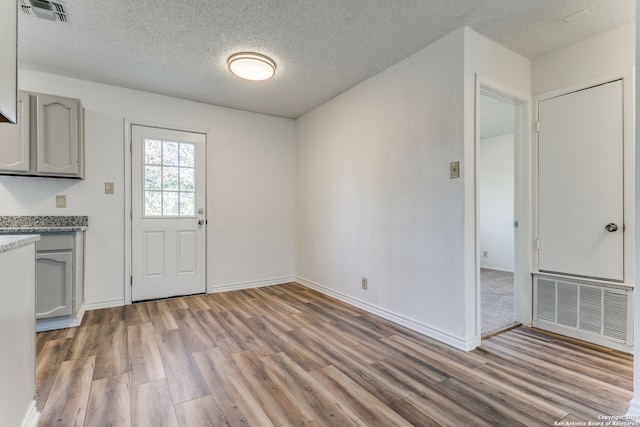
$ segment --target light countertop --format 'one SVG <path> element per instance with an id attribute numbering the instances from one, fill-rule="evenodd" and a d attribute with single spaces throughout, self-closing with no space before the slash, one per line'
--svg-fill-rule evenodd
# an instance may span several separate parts
<path id="1" fill-rule="evenodd" d="M 33 235 L 27 234 L 25 235 L 0 235 L 0 253 L 8 251 L 31 243 L 40 240 L 40 235 Z"/>
<path id="2" fill-rule="evenodd" d="M 89 228 L 86 226 L 33 226 L 31 227 L 0 227 L 0 235 L 5 234 L 29 234 L 52 233 L 59 233 L 72 232 L 85 231 Z"/>

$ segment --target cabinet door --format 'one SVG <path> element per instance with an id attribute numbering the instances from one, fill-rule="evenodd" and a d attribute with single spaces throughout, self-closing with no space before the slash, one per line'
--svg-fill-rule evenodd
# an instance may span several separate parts
<path id="1" fill-rule="evenodd" d="M 27 173 L 30 171 L 30 127 L 29 123 L 30 113 L 29 95 L 23 92 L 19 92 L 18 103 L 18 125 L 14 124 L 4 123 L 0 124 L 0 171 L 6 172 L 14 174 Z"/>
<path id="2" fill-rule="evenodd" d="M 17 116 L 16 105 L 17 81 L 17 1 L 2 1 L 0 4 L 0 59 L 0 100 L 0 122 L 5 122 L 16 123 Z"/>
<path id="3" fill-rule="evenodd" d="M 36 174 L 44 175 L 80 176 L 81 169 L 80 164 L 79 105 L 78 100 L 50 95 L 37 94 L 32 96 L 32 103 L 35 99 L 36 120 L 35 124 L 37 144 L 37 156 Z"/>
<path id="4" fill-rule="evenodd" d="M 64 251 L 66 252 L 37 253 L 36 317 L 39 319 L 60 316 L 67 316 L 72 314 L 72 294 L 73 272 L 72 264 L 73 260 L 73 255 L 71 251 Z"/>

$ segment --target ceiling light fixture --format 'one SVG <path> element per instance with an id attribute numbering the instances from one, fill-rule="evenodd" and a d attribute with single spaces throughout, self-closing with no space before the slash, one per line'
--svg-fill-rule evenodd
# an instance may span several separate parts
<path id="1" fill-rule="evenodd" d="M 247 80 L 258 81 L 268 80 L 273 77 L 275 73 L 276 65 L 274 61 L 266 56 L 257 53 L 249 52 L 241 52 L 232 55 L 228 58 L 227 62 L 229 70 L 236 76 Z"/>

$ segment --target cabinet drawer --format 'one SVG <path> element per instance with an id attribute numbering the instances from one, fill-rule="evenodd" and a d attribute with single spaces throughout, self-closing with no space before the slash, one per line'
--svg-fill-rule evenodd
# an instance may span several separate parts
<path id="1" fill-rule="evenodd" d="M 41 234 L 41 240 L 36 242 L 36 248 L 37 252 L 55 250 L 57 251 L 62 250 L 73 250 L 74 242 L 74 233 L 56 233 L 54 234 Z"/>

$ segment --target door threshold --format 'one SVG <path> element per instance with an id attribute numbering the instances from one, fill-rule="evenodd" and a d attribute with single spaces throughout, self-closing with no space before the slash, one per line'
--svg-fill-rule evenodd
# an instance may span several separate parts
<path id="1" fill-rule="evenodd" d="M 497 335 L 505 332 L 522 326 L 522 324 L 520 323 L 516 323 L 509 325 L 500 329 L 493 331 L 481 336 L 481 339 L 484 340 Z"/>

